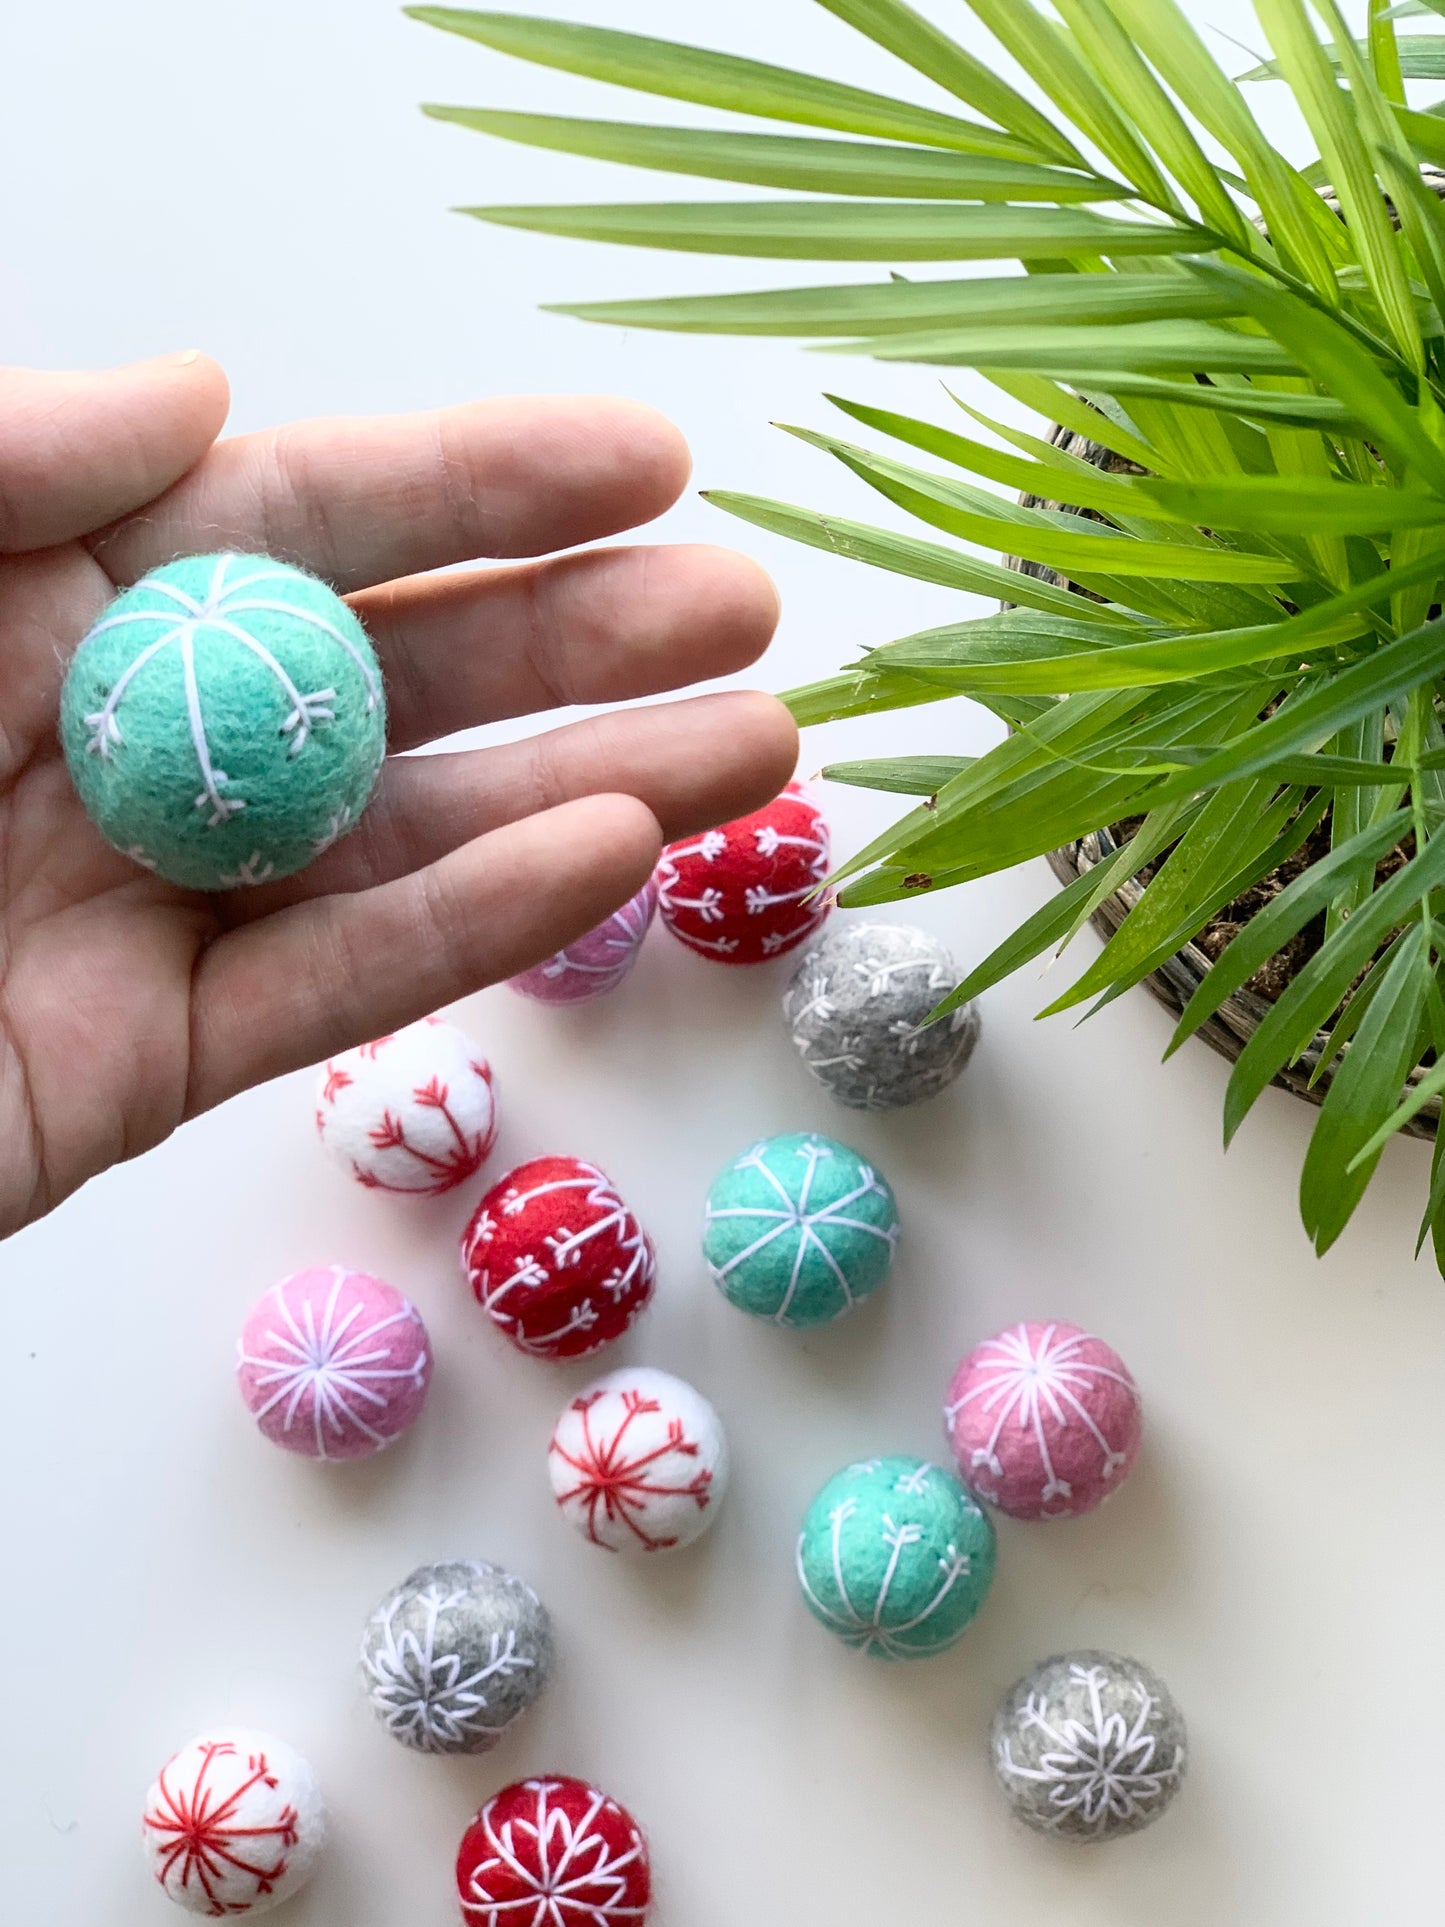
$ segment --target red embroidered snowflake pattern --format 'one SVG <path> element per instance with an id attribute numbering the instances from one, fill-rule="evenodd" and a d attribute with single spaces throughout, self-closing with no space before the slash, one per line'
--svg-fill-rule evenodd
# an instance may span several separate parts
<path id="1" fill-rule="evenodd" d="M 464 1838 L 457 1862 L 458 1890 L 467 1927 L 619 1927 L 644 1921 L 651 1907 L 651 1880 L 647 1848 L 640 1830 L 629 1814 L 600 1790 L 572 1778 L 532 1779 L 507 1788 L 486 1805 Z"/>
<path id="2" fill-rule="evenodd" d="M 380 1038 L 329 1061 L 322 1072 L 316 1122 L 323 1141 L 364 1188 L 438 1196 L 456 1188 L 478 1170 L 495 1143 L 497 1121 L 492 1071 L 461 1031 L 435 1018 Z"/>
<path id="3" fill-rule="evenodd" d="M 793 949 L 820 928 L 832 905 L 819 888 L 829 870 L 830 839 L 825 817 L 805 786 L 794 781 L 767 807 L 700 836 L 672 844 L 664 852 L 657 871 L 660 916 L 674 935 L 695 952 L 729 964 L 755 964 Z"/>
<path id="4" fill-rule="evenodd" d="M 163 1769 L 143 1821 L 158 1883 L 192 1910 L 216 1918 L 249 1913 L 257 1901 L 271 1897 L 287 1873 L 289 1856 L 299 1843 L 299 1817 L 296 1807 L 284 1798 L 264 1751 L 245 1756 L 229 1741 L 198 1742 Z"/>
<path id="5" fill-rule="evenodd" d="M 706 1399 L 683 1381 L 649 1367 L 627 1367 L 602 1378 L 571 1402 L 558 1422 L 550 1447 L 549 1469 L 555 1500 L 567 1519 L 593 1543 L 614 1551 L 664 1551 L 693 1542 L 708 1528 L 727 1481 L 727 1443 L 718 1416 Z"/>
<path id="6" fill-rule="evenodd" d="M 513 1170 L 484 1196 L 463 1237 L 461 1260 L 479 1302 L 514 1345 L 534 1357 L 567 1358 L 586 1355 L 617 1339 L 643 1311 L 653 1295 L 656 1265 L 653 1245 L 604 1173 L 595 1165 L 577 1158 L 552 1156 L 533 1160 Z"/>

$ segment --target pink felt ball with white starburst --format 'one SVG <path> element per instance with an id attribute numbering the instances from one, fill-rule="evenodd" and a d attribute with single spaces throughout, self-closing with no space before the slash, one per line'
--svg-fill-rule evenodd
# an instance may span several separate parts
<path id="1" fill-rule="evenodd" d="M 616 989 L 633 969 L 657 909 L 658 891 L 655 879 L 650 879 L 638 893 L 602 923 L 542 963 L 509 980 L 513 989 L 537 1002 L 552 1005 L 569 1005 L 592 1001 Z"/>
<path id="2" fill-rule="evenodd" d="M 335 1056 L 322 1067 L 315 1122 L 324 1147 L 365 1188 L 432 1196 L 449 1192 L 477 1172 L 495 1144 L 498 1122 L 494 1077 L 489 1062 L 458 1027 L 433 1017 Z"/>
<path id="3" fill-rule="evenodd" d="M 764 809 L 666 847 L 657 870 L 660 915 L 668 930 L 690 949 L 715 961 L 738 965 L 759 963 L 792 950 L 819 929 L 832 906 L 820 888 L 829 873 L 830 834 L 820 806 L 805 785 L 794 780 Z"/>
<path id="4" fill-rule="evenodd" d="M 1136 1460 L 1142 1437 L 1142 1408 L 1136 1383 L 1119 1355 L 1105 1342 L 1073 1324 L 1057 1321 L 1020 1323 L 981 1343 L 963 1359 L 952 1381 L 945 1410 L 946 1427 L 961 1477 L 978 1496 L 1014 1518 L 1030 1520 L 1070 1517 L 1092 1511 L 1116 1490 Z"/>
<path id="5" fill-rule="evenodd" d="M 725 1431 L 713 1405 L 685 1381 L 650 1367 L 627 1367 L 596 1380 L 567 1405 L 556 1426 L 549 1450 L 549 1472 L 555 1500 L 567 1520 L 594 1544 L 613 1551 L 659 1552 L 690 1545 L 714 1524 L 728 1484 L 729 1460 Z"/>
<path id="6" fill-rule="evenodd" d="M 434 1365 L 426 1328 L 414 1306 L 390 1284 L 361 1272 L 333 1266 L 308 1269 L 282 1282 L 261 1299 L 246 1322 L 239 1345 L 238 1378 L 244 1400 L 263 1434 L 285 1449 L 315 1460 L 354 1460 L 378 1453 L 409 1429 L 423 1409 Z"/>

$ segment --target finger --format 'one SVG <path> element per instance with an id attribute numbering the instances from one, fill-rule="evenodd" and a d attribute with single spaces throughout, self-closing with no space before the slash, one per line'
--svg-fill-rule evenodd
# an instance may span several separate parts
<path id="1" fill-rule="evenodd" d="M 377 796 L 355 831 L 299 876 L 226 899 L 226 910 L 247 921 L 318 894 L 362 890 L 430 864 L 452 849 L 522 817 L 605 791 L 632 795 L 647 807 L 670 842 L 759 808 L 778 793 L 797 768 L 798 730 L 780 702 L 759 692 L 727 692 L 587 719 L 537 737 L 478 751 L 391 759 Z"/>
<path id="2" fill-rule="evenodd" d="M 395 748 L 410 747 L 479 723 L 561 706 L 633 699 L 745 669 L 763 653 L 777 624 L 777 591 L 761 567 L 735 552 L 698 545 L 601 549 L 500 569 L 406 579 L 355 597 L 354 604 L 382 656 L 388 679 L 390 740 Z"/>
<path id="3" fill-rule="evenodd" d="M 126 519 L 102 538 L 96 549 L 115 579 L 129 581 L 177 553 L 226 548 L 257 550 L 308 566 L 342 591 L 350 591 L 482 556 L 523 556 L 574 546 L 648 522 L 673 503 L 686 483 L 691 461 L 681 434 L 654 409 L 617 398 L 501 398 L 410 416 L 313 421 L 220 442 L 197 468 L 141 517 Z"/>
<path id="4" fill-rule="evenodd" d="M 650 875 L 662 846 L 658 824 L 645 807 L 631 797 L 595 796 L 522 821 L 466 844 L 432 866 L 371 890 L 299 904 L 222 937 L 203 954 L 194 983 L 193 1051 L 186 1114 L 196 1114 L 245 1088 L 417 1019 L 438 1007 L 530 966 L 590 929 L 638 890 Z"/>
<path id="5" fill-rule="evenodd" d="M 191 351 L 103 372 L 47 372 L 0 368 L 0 552 L 19 553 L 76 539 L 149 502 L 199 462 L 223 427 L 230 401 L 224 372 L 210 359 Z"/>

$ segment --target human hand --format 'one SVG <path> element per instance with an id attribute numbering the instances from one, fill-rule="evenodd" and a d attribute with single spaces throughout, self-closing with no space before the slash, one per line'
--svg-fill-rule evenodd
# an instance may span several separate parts
<path id="1" fill-rule="evenodd" d="M 159 1144 L 178 1124 L 247 1087 L 390 1029 L 538 961 L 598 922 L 642 886 L 663 844 L 762 805 L 793 773 L 797 735 L 782 705 L 761 694 L 731 693 L 613 713 L 490 750 L 390 759 L 359 829 L 288 883 L 208 899 L 149 876 L 109 848 L 82 812 L 58 748 L 57 703 L 68 657 L 114 591 L 175 555 L 227 548 L 267 552 L 311 568 L 354 602 L 387 671 L 393 753 L 480 723 L 559 706 L 639 697 L 738 670 L 761 654 L 777 621 L 776 594 L 764 573 L 739 555 L 701 547 L 612 548 L 548 555 L 648 521 L 675 500 L 688 476 L 687 450 L 676 430 L 642 405 L 599 399 L 496 400 L 414 417 L 312 422 L 217 442 L 229 405 L 224 375 L 206 357 L 188 354 L 98 375 L 0 371 L 0 1237 L 45 1212 L 101 1169 Z M 549 558 L 463 573 L 427 573 L 477 556 Z"/>

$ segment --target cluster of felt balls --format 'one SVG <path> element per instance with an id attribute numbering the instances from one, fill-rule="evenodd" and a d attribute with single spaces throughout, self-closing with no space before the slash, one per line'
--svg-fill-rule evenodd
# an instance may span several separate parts
<path id="1" fill-rule="evenodd" d="M 71 666 L 62 703 L 63 745 L 83 803 L 117 850 L 172 882 L 209 891 L 256 885 L 300 870 L 356 825 L 385 755 L 385 699 L 375 655 L 353 612 L 312 576 L 261 556 L 191 557 L 145 577 L 98 619 Z M 1092 1334 L 1059 1322 L 1024 1322 L 976 1345 L 955 1371 L 944 1408 L 953 1468 L 898 1456 L 849 1465 L 816 1495 L 797 1538 L 797 1579 L 808 1610 L 851 1648 L 893 1660 L 927 1658 L 956 1644 L 988 1595 L 997 1552 L 990 1509 L 1024 1521 L 1079 1516 L 1118 1489 L 1141 1445 L 1139 1392 L 1119 1355 Z M 513 982 L 517 992 L 547 1005 L 588 1002 L 623 982 L 655 918 L 698 955 L 741 966 L 806 947 L 783 995 L 783 1016 L 804 1066 L 843 1105 L 885 1111 L 935 1096 L 967 1065 L 979 1028 L 945 947 L 909 926 L 828 919 L 829 831 L 807 788 L 793 782 L 764 810 L 669 847 L 645 889 L 596 929 Z M 884 1176 L 844 1142 L 805 1132 L 755 1142 L 718 1173 L 705 1202 L 702 1255 L 730 1303 L 781 1328 L 813 1328 L 846 1314 L 886 1282 L 900 1230 L 896 1197 Z M 629 1330 L 653 1298 L 657 1266 L 651 1239 L 602 1168 L 572 1155 L 525 1162 L 491 1184 L 470 1217 L 460 1255 L 471 1291 L 500 1334 L 530 1358 L 566 1360 L 594 1354 Z M 321 1462 L 379 1453 L 419 1420 L 433 1375 L 433 1351 L 421 1314 L 392 1284 L 337 1265 L 297 1273 L 267 1293 L 244 1324 L 236 1373 L 258 1428 L 279 1446 Z M 485 1753 L 537 1702 L 552 1673 L 553 1633 L 545 1606 L 525 1581 L 483 1561 L 438 1561 L 410 1574 L 372 1612 L 361 1639 L 361 1682 L 377 1718 L 401 1745 L 431 1755 Z M 991 1743 L 997 1779 L 1023 1821 L 1053 1836 L 1092 1842 L 1148 1825 L 1173 1798 L 1185 1766 L 1185 1725 L 1167 1688 L 1139 1662 L 1088 1650 L 1045 1660 L 1004 1697 Z M 729 1447 L 718 1413 L 697 1389 L 645 1365 L 605 1373 L 565 1405 L 551 1437 L 547 1471 L 560 1513 L 591 1542 L 612 1551 L 658 1555 L 691 1544 L 712 1525 L 729 1483 Z M 293 1895 L 313 1872 L 325 1835 L 324 1804 L 309 1766 L 281 1741 L 247 1730 L 206 1733 L 167 1763 L 147 1798 L 143 1834 L 154 1878 L 183 1907 L 214 1917 L 264 1912 Z M 442 1196 L 476 1176 L 494 1149 L 499 1116 L 492 1067 L 461 1030 L 434 1018 L 335 1057 L 324 1067 L 315 1109 L 320 1140 L 360 1185 L 388 1192 Z M 464 1837 L 455 1869 L 463 1917 L 475 1927 L 605 1927 L 643 1920 L 652 1903 L 648 1848 L 635 1820 L 603 1791 L 565 1775 L 510 1785 L 484 1806 Z"/>

